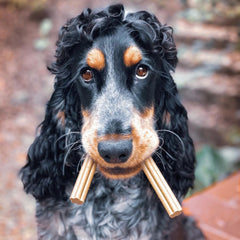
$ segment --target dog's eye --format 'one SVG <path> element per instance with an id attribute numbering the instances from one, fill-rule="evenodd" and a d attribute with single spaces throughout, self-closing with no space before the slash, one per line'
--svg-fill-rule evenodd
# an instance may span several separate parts
<path id="1" fill-rule="evenodd" d="M 86 68 L 81 71 L 81 75 L 85 82 L 90 82 L 91 81 L 93 77 L 93 73 L 91 69 L 87 68 Z"/>
<path id="2" fill-rule="evenodd" d="M 136 72 L 136 76 L 137 78 L 142 79 L 146 78 L 148 75 L 148 67 L 144 65 L 140 65 L 139 67 L 138 65 Z"/>

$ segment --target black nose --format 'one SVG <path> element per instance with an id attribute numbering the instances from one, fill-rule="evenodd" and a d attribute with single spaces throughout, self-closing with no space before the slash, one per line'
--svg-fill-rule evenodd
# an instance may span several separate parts
<path id="1" fill-rule="evenodd" d="M 99 142 L 98 147 L 98 151 L 100 155 L 106 162 L 111 163 L 123 163 L 127 161 L 130 156 L 132 152 L 132 140 L 115 140 L 117 141 L 111 140 L 107 140 L 109 141 L 105 141 Z"/>

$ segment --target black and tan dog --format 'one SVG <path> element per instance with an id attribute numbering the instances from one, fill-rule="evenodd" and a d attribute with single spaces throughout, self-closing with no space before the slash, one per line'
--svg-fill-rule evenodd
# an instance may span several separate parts
<path id="1" fill-rule="evenodd" d="M 83 13 L 69 21 L 61 28 L 57 44 L 56 61 L 49 68 L 52 73 L 56 75 L 54 92 L 47 105 L 45 118 L 41 125 L 41 130 L 29 150 L 27 163 L 20 172 L 26 192 L 31 194 L 37 199 L 37 209 L 38 233 L 39 239 L 69 240 L 78 239 L 157 239 L 192 239 L 190 240 L 203 239 L 201 232 L 196 228 L 192 220 L 182 216 L 173 219 L 169 218 L 141 170 L 141 163 L 151 156 L 155 161 L 180 201 L 193 184 L 195 163 L 193 143 L 188 133 L 187 114 L 179 99 L 176 87 L 170 73 L 175 69 L 177 62 L 177 51 L 172 35 L 172 30 L 169 26 L 161 25 L 155 16 L 144 11 L 124 15 L 123 5 L 113 5 L 103 10 L 93 11 L 86 9 Z M 85 203 L 81 206 L 71 203 L 69 197 L 83 160 L 87 153 L 99 166 L 94 178 Z"/>

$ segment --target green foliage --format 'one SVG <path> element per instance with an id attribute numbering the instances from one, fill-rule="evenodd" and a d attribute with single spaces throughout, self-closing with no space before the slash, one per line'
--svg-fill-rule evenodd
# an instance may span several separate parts
<path id="1" fill-rule="evenodd" d="M 226 162 L 216 150 L 209 146 L 205 146 L 199 151 L 198 151 L 196 156 L 197 158 L 197 166 L 195 174 L 196 177 L 195 186 L 197 189 L 201 189 L 206 187 L 227 175 L 225 173 L 230 171 L 230 167 Z"/>
<path id="2" fill-rule="evenodd" d="M 45 38 L 38 38 L 40 39 L 36 39 L 34 42 L 34 48 L 39 51 L 42 51 L 46 49 L 49 45 L 49 40 Z"/>
<path id="3" fill-rule="evenodd" d="M 50 32 L 52 28 L 53 25 L 51 20 L 47 18 L 45 20 L 44 18 L 40 24 L 39 32 L 41 36 L 47 36 Z"/>
<path id="4" fill-rule="evenodd" d="M 188 194 L 188 196 L 207 187 L 215 182 L 220 181 L 231 173 L 237 170 L 239 166 L 237 162 L 229 161 L 229 159 L 225 158 L 221 155 L 220 151 L 208 145 L 207 145 L 205 146 L 204 146 L 196 153 L 197 163 L 195 174 L 195 185 L 194 190 L 191 190 Z"/>
<path id="5" fill-rule="evenodd" d="M 232 126 L 232 129 L 225 134 L 225 137 L 227 141 L 231 143 L 236 145 L 240 145 L 240 127 L 238 126 Z M 240 42 L 239 43 L 240 45 Z"/>
<path id="6" fill-rule="evenodd" d="M 35 49 L 39 51 L 43 51 L 44 50 L 48 47 L 50 42 L 48 38 L 48 36 L 52 28 L 52 21 L 49 19 L 43 19 L 40 24 L 39 29 L 39 38 L 35 40 L 33 44 Z"/>

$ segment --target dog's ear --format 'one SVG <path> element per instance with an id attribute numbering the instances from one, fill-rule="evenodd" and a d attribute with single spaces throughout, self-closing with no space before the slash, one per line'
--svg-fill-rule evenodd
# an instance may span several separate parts
<path id="1" fill-rule="evenodd" d="M 80 127 L 82 123 L 80 100 L 76 88 L 73 74 L 72 76 L 73 57 L 71 54 L 72 48 L 77 41 L 74 35 L 77 30 L 71 24 L 72 32 L 66 26 L 62 27 L 59 35 L 59 39 L 57 43 L 56 60 L 48 69 L 55 75 L 54 91 L 47 104 L 44 121 L 39 127 L 40 132 L 29 149 L 27 159 L 27 164 L 21 169 L 20 174 L 26 192 L 31 194 L 37 199 L 42 199 L 50 196 L 61 199 L 65 197 L 65 188 L 71 178 L 76 168 L 70 168 L 77 165 L 79 159 L 81 159 L 79 148 L 70 152 L 68 146 L 73 147 L 75 143 L 79 143 L 80 135 Z M 73 25 L 75 20 L 71 20 Z"/>
<path id="2" fill-rule="evenodd" d="M 171 187 L 178 197 L 183 197 L 187 193 L 188 189 L 193 187 L 195 164 L 195 153 L 192 139 L 189 135 L 188 126 L 187 121 L 188 123 L 187 113 L 179 98 L 174 82 L 172 80 L 172 85 L 167 86 L 170 88 L 156 92 L 156 98 L 155 109 L 156 127 L 160 141 L 160 145 L 154 158 L 158 164 Z"/>
<path id="3" fill-rule="evenodd" d="M 80 156 L 74 157 L 77 153 L 73 151 L 71 154 L 68 154 L 68 161 L 64 160 L 67 152 L 65 140 L 68 140 L 69 145 L 77 141 L 76 138 L 76 134 L 71 135 L 70 133 L 77 131 L 76 128 L 80 123 L 76 124 L 77 118 L 76 113 L 80 111 L 74 103 L 69 103 L 68 108 L 65 107 L 65 102 L 72 98 L 68 97 L 67 93 L 64 93 L 64 89 L 56 88 L 52 96 L 47 105 L 44 122 L 39 126 L 40 132 L 29 149 L 27 157 L 27 164 L 21 169 L 20 174 L 24 187 L 25 191 L 32 194 L 37 199 L 43 199 L 51 196 L 60 199 L 65 198 L 65 188 L 67 184 L 67 179 L 71 176 L 71 165 L 77 164 L 75 159 L 80 159 Z M 77 120 L 81 123 L 81 118 Z"/>
<path id="4" fill-rule="evenodd" d="M 59 160 L 59 150 L 61 153 L 64 149 L 59 149 L 60 145 L 60 141 L 56 146 L 57 139 L 63 134 L 63 130 L 59 127 L 65 122 L 62 109 L 62 115 L 59 111 L 59 117 L 55 115 L 54 105 L 56 108 L 60 101 L 64 104 L 62 99 L 60 100 L 62 94 L 58 91 L 54 91 L 53 95 L 48 103 L 45 115 L 45 118 L 43 122 L 40 126 L 40 134 L 35 139 L 32 145 L 30 146 L 27 157 L 27 164 L 22 168 L 20 173 L 24 188 L 27 193 L 31 193 L 36 199 L 41 199 L 50 195 L 59 194 L 63 194 L 61 183 L 61 181 L 57 181 L 61 172 L 60 168 L 60 164 L 57 164 Z M 54 154 L 58 151 L 58 155 Z M 63 107 L 58 106 L 63 109 Z"/>
<path id="5" fill-rule="evenodd" d="M 155 154 L 155 159 L 158 163 L 170 185 L 179 198 L 184 196 L 187 192 L 189 188 L 193 187 L 195 164 L 195 153 L 192 139 L 190 138 L 188 128 L 188 119 L 186 111 L 180 100 L 176 85 L 171 75 L 169 64 L 160 60 L 159 65 L 161 68 L 159 72 L 159 76 L 157 80 L 155 96 L 155 112 L 156 126 L 160 140 L 160 145 L 156 155 Z"/>

